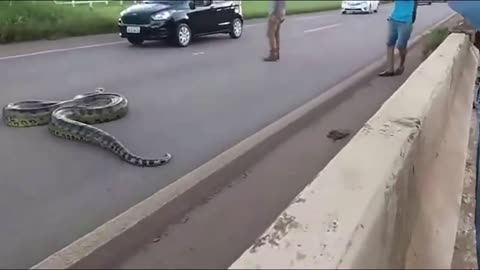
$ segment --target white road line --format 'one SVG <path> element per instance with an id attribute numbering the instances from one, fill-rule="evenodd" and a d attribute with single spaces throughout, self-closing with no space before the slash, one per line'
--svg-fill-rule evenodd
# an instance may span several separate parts
<path id="1" fill-rule="evenodd" d="M 248 28 L 262 25 L 266 24 L 267 23 L 256 23 L 252 24 L 248 24 L 244 25 L 244 28 Z"/>
<path id="2" fill-rule="evenodd" d="M 125 41 L 118 41 L 116 42 L 102 43 L 90 45 L 74 47 L 67 48 L 61 49 L 57 49 L 41 51 L 31 53 L 15 55 L 8 56 L 4 57 L 0 57 L 0 60 L 4 60 L 11 59 L 20 58 L 38 55 L 47 54 L 52 53 L 69 51 L 85 49 L 98 47 L 109 46 L 122 43 L 125 43 Z"/>
<path id="3" fill-rule="evenodd" d="M 305 30 L 304 33 L 308 33 L 320 31 L 328 29 L 337 27 L 341 25 L 342 24 L 332 24 L 334 25 L 329 25 L 325 26 L 312 29 Z"/>
<path id="4" fill-rule="evenodd" d="M 307 16 L 296 18 L 295 21 L 300 21 L 311 20 L 327 18 L 331 16 L 330 14 L 326 14 L 322 15 L 312 16 Z"/>
<path id="5" fill-rule="evenodd" d="M 191 54 L 195 56 L 198 55 L 202 55 L 206 53 L 203 52 L 196 52 L 194 53 Z"/>

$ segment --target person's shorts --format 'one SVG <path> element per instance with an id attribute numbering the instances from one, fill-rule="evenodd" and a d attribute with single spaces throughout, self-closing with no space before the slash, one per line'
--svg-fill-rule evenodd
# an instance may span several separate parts
<path id="1" fill-rule="evenodd" d="M 278 30 L 281 24 L 284 20 L 284 16 L 279 17 L 274 15 L 271 15 L 268 20 L 267 31 L 267 36 L 273 36 Z"/>
<path id="2" fill-rule="evenodd" d="M 412 32 L 413 26 L 413 24 L 409 23 L 400 22 L 392 20 L 388 20 L 388 33 L 387 46 L 392 47 L 396 45 L 396 47 L 400 49 L 404 49 L 407 48 L 408 42 L 410 38 Z"/>

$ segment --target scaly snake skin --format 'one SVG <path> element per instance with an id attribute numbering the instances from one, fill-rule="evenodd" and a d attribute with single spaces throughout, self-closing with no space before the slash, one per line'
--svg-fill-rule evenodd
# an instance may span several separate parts
<path id="1" fill-rule="evenodd" d="M 125 161 L 135 166 L 148 167 L 154 167 L 163 165 L 169 162 L 173 156 L 166 152 L 162 158 L 154 159 L 149 159 L 137 156 L 132 153 L 114 137 L 102 130 L 91 125 L 115 120 L 121 118 L 127 114 L 128 108 L 128 103 L 125 97 L 116 93 L 107 93 L 102 89 L 98 89 L 93 92 L 75 96 L 72 100 L 59 101 L 29 100 L 25 101 L 10 103 L 3 108 L 3 120 L 6 125 L 13 127 L 29 127 L 34 126 L 47 125 L 50 132 L 56 136 L 71 140 L 76 140 L 94 144 L 109 150 Z"/>

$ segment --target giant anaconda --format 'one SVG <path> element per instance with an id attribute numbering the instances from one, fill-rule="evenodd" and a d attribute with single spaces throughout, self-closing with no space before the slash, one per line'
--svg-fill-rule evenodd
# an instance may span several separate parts
<path id="1" fill-rule="evenodd" d="M 91 125 L 100 123 L 107 122 L 121 118 L 127 114 L 128 108 L 128 103 L 126 98 L 120 94 L 104 92 L 104 89 L 98 89 L 92 92 L 75 96 L 72 100 L 60 101 L 29 100 L 11 103 L 7 105 L 3 108 L 3 120 L 8 126 L 15 127 L 29 127 L 34 126 L 47 125 L 50 132 L 56 136 L 71 140 L 78 140 L 94 144 L 109 150 L 127 162 L 133 165 L 145 167 L 152 167 L 164 165 L 170 161 L 172 157 L 169 153 L 165 153 L 162 158 L 154 159 L 149 159 L 137 156 L 133 154 L 119 141 L 116 138 L 104 131 Z"/>

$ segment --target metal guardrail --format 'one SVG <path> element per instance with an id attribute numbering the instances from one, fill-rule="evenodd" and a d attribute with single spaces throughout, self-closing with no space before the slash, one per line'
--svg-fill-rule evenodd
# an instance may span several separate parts
<path id="1" fill-rule="evenodd" d="M 53 4 L 62 5 L 72 5 L 70 6 L 74 7 L 77 5 L 89 4 L 90 7 L 94 7 L 92 6 L 97 3 L 102 3 L 107 5 L 111 2 L 117 2 L 121 5 L 122 5 L 126 2 L 122 0 L 115 0 L 111 1 L 107 0 L 53 0 L 51 1 L 55 3 Z M 15 1 L 14 0 L 10 0 L 9 2 L 9 6 L 12 6 Z M 126 1 L 129 2 L 136 3 L 139 1 L 135 1 L 131 0 L 133 1 Z M 37 1 L 32 1 L 33 4 Z"/>
<path id="2" fill-rule="evenodd" d="M 101 0 L 53 0 L 54 3 L 60 5 L 70 5 L 73 7 L 75 7 L 77 5 L 89 4 L 90 7 L 94 7 L 92 6 L 97 3 L 102 3 L 107 5 L 112 2 L 118 3 L 121 5 L 123 5 L 125 1 L 121 0 L 117 1 Z M 126 1 L 128 2 L 132 2 L 136 3 L 138 1 Z"/>
<path id="3" fill-rule="evenodd" d="M 109 1 L 107 0 L 76 0 L 64 1 L 60 1 L 54 0 L 53 2 L 58 5 L 72 5 L 74 8 L 76 5 L 89 4 L 92 8 L 94 3 L 103 3 L 107 5 L 109 4 Z M 122 5 L 123 3 L 123 1 L 119 1 L 121 2 Z"/>

